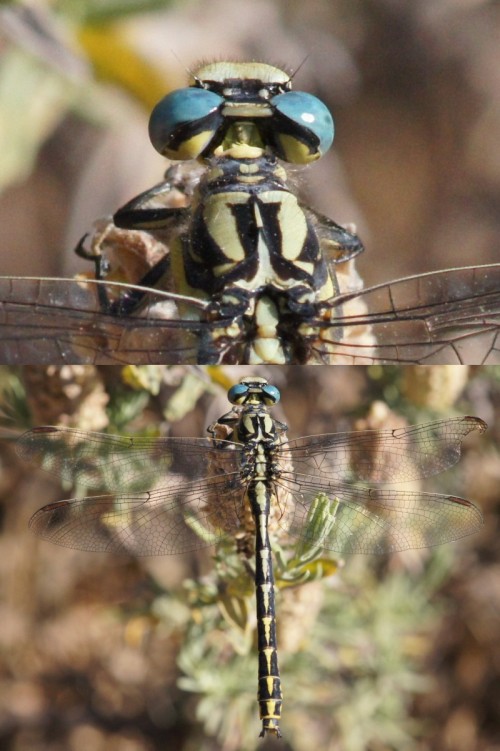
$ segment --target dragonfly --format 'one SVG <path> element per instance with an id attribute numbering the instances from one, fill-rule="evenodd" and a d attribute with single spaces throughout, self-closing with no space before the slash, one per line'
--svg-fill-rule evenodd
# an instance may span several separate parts
<path id="1" fill-rule="evenodd" d="M 0 362 L 5 364 L 90 363 L 170 364 L 183 363 L 283 364 L 458 363 L 485 364 L 500 363 L 500 264 L 458 268 L 400 279 L 365 289 L 352 266 L 364 247 L 358 235 L 299 201 L 284 165 L 307 165 L 321 158 L 333 143 L 334 125 L 329 109 L 315 96 L 292 89 L 292 75 L 265 63 L 220 62 L 203 65 L 192 74 L 191 86 L 168 93 L 152 110 L 149 128 L 152 145 L 175 164 L 159 184 L 132 199 L 114 214 L 111 224 L 95 234 L 90 249 L 80 242 L 76 252 L 94 264 L 94 279 L 0 277 Z M 128 246 L 128 256 L 141 242 L 156 249 L 153 259 L 145 258 L 146 268 L 137 278 L 108 257 Z"/>
<path id="2" fill-rule="evenodd" d="M 37 427 L 22 435 L 17 444 L 20 456 L 67 480 L 77 481 L 79 487 L 108 490 L 97 495 L 53 502 L 38 510 L 29 521 L 34 534 L 55 544 L 83 550 L 146 556 L 186 553 L 233 538 L 241 555 L 254 555 L 258 657 L 258 701 L 262 725 L 261 736 L 272 734 L 279 737 L 282 700 L 276 633 L 275 585 L 270 537 L 297 543 L 317 553 L 323 549 L 340 553 L 380 554 L 447 543 L 477 531 L 483 522 L 480 510 L 470 501 L 456 496 L 389 488 L 384 485 L 413 481 L 439 473 L 459 461 L 463 438 L 475 431 L 481 433 L 488 427 L 480 418 L 464 416 L 398 429 L 323 434 L 287 440 L 287 426 L 273 418 L 270 410 L 281 399 L 278 388 L 259 376 L 247 376 L 228 390 L 231 409 L 208 428 L 209 438 L 117 436 L 56 427 Z M 242 535 L 253 543 L 241 545 Z"/>

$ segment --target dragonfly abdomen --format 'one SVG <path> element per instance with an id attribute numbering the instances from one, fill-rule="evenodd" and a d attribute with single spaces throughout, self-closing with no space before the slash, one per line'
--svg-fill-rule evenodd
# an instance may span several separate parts
<path id="1" fill-rule="evenodd" d="M 262 723 L 261 737 L 269 732 L 281 737 L 279 722 L 281 716 L 282 696 L 278 662 L 276 628 L 274 580 L 272 557 L 268 529 L 271 495 L 271 487 L 267 481 L 258 479 L 251 482 L 248 489 L 248 496 L 255 521 L 256 533 L 255 556 L 255 576 L 258 650 L 259 667 L 258 672 L 258 694 L 259 712 Z"/>

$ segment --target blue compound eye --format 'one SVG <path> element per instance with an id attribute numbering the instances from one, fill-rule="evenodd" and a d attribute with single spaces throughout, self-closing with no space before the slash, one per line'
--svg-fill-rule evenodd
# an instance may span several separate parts
<path id="1" fill-rule="evenodd" d="M 266 385 L 261 388 L 265 396 L 271 403 L 276 404 L 280 399 L 280 392 L 278 388 L 272 385 Z"/>
<path id="2" fill-rule="evenodd" d="M 317 98 L 307 93 L 290 91 L 276 96 L 270 101 L 275 110 L 277 135 L 276 139 L 282 158 L 291 163 L 303 164 L 314 161 L 323 155 L 331 146 L 334 138 L 334 125 L 332 117 L 327 107 Z"/>
<path id="3" fill-rule="evenodd" d="M 236 384 L 229 389 L 228 394 L 228 399 L 232 404 L 236 404 L 240 402 L 242 398 L 248 394 L 248 386 L 244 384 Z"/>
<path id="4" fill-rule="evenodd" d="M 149 123 L 149 135 L 154 148 L 163 155 L 174 160 L 184 160 L 193 159 L 199 156 L 209 144 L 223 120 L 219 110 L 225 99 L 210 91 L 194 87 L 190 87 L 171 92 L 156 105 L 152 112 Z"/>

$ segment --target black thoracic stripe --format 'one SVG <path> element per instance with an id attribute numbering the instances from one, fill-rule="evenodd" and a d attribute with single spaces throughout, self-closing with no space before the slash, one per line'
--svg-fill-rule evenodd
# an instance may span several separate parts
<path id="1" fill-rule="evenodd" d="M 281 207 L 280 202 L 263 202 L 259 201 L 258 205 L 263 221 L 262 232 L 270 252 L 271 262 L 278 278 L 285 281 L 292 279 L 310 284 L 314 283 L 318 289 L 326 280 L 327 274 L 327 268 L 321 252 L 317 236 L 314 232 L 306 215 L 304 217 L 308 229 L 300 252 L 293 261 L 286 258 L 279 214 Z M 310 274 L 297 265 L 297 262 L 307 262 L 313 264 L 313 275 Z"/>
<path id="2" fill-rule="evenodd" d="M 253 248 L 249 253 L 247 235 L 242 244 L 240 235 L 236 234 L 235 241 L 239 243 L 242 253 L 242 259 L 234 263 L 232 269 L 219 276 L 213 271 L 218 267 L 231 261 L 224 251 L 214 239 L 205 220 L 201 206 L 194 212 L 191 227 L 191 235 L 184 260 L 186 279 L 189 285 L 195 289 L 201 289 L 213 295 L 223 292 L 233 281 L 248 280 L 256 275 L 258 269 L 259 257 Z M 249 207 L 242 205 L 241 210 L 245 211 L 250 214 Z M 201 247 L 203 250 L 202 255 L 198 260 L 197 255 Z M 234 212 L 234 206 L 227 202 L 228 207 Z M 246 221 L 252 221 L 250 217 Z"/>
<path id="3" fill-rule="evenodd" d="M 257 226 L 255 204 L 260 204 L 257 197 L 250 193 L 246 204 L 231 204 L 228 200 L 228 205 L 234 218 L 239 241 L 245 252 L 246 257 L 253 256 L 257 253 L 259 237 L 261 231 Z"/>
<path id="4" fill-rule="evenodd" d="M 274 584 L 272 556 L 268 531 L 268 524 L 270 505 L 270 484 L 261 480 L 250 485 L 248 494 L 255 520 L 256 530 L 256 555 L 255 576 L 257 619 L 258 651 L 258 698 L 260 717 L 263 723 L 261 737 L 268 732 L 274 732 L 279 736 L 279 722 L 281 714 L 282 696 L 278 662 L 276 630 Z"/>

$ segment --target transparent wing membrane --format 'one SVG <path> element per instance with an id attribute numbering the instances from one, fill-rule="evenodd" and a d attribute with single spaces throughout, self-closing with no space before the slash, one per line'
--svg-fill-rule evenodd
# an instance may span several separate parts
<path id="1" fill-rule="evenodd" d="M 288 500 L 280 524 L 287 533 L 308 543 L 318 543 L 324 548 L 344 554 L 355 553 L 376 554 L 428 547 L 452 541 L 476 532 L 483 523 L 482 513 L 470 501 L 456 497 L 422 492 L 347 486 L 310 477 L 279 482 Z M 309 511 L 312 505 L 320 496 L 323 500 L 324 512 L 334 517 L 333 524 L 327 534 L 322 530 L 312 533 L 315 528 L 309 524 Z"/>
<path id="2" fill-rule="evenodd" d="M 240 456 L 237 443 L 221 442 L 230 450 L 217 450 L 209 438 L 155 438 L 111 435 L 82 431 L 75 428 L 34 428 L 24 434 L 17 442 L 18 452 L 24 459 L 38 464 L 45 470 L 67 482 L 72 481 L 88 488 L 103 490 L 148 490 L 153 482 L 158 485 L 171 484 L 174 477 L 188 477 L 193 480 L 206 475 L 208 462 L 216 455 L 219 465 L 218 470 L 230 475 L 239 471 Z"/>
<path id="3" fill-rule="evenodd" d="M 459 417 L 393 430 L 369 430 L 361 432 L 341 433 L 303 437 L 289 442 L 281 448 L 281 453 L 292 461 L 297 475 L 325 476 L 331 479 L 342 481 L 349 479 L 374 483 L 410 481 L 435 475 L 454 465 L 460 458 L 462 440 L 473 431 L 483 432 L 487 425 L 477 417 Z"/>
<path id="4" fill-rule="evenodd" d="M 65 480 L 73 479 L 84 494 L 89 487 L 105 490 L 107 494 L 51 503 L 39 510 L 31 520 L 31 528 L 41 537 L 61 545 L 95 551 L 128 552 L 137 555 L 157 555 L 178 553 L 209 545 L 244 527 L 247 482 L 242 471 L 242 444 L 206 439 L 124 437 L 60 428 L 38 428 L 25 433 L 18 441 L 18 454 Z M 484 432 L 486 424 L 478 418 L 462 417 L 400 429 L 331 434 L 299 438 L 278 446 L 276 456 L 281 469 L 273 483 L 278 525 L 291 536 L 339 552 L 377 553 L 436 545 L 475 532 L 482 522 L 481 512 L 468 500 L 416 491 L 366 487 L 368 483 L 378 484 L 418 480 L 440 472 L 459 461 L 462 440 L 472 431 Z M 332 520 L 332 525 L 316 527 L 309 522 L 319 501 Z"/>
<path id="5" fill-rule="evenodd" d="M 344 324 L 347 329 L 370 327 L 376 342 L 371 353 L 363 346 L 342 342 L 324 346 L 324 352 L 332 356 L 342 356 L 355 364 L 368 364 L 374 360 L 381 363 L 454 364 L 492 364 L 500 362 L 500 263 L 482 266 L 456 268 L 409 277 L 368 288 L 354 295 L 342 295 L 335 301 L 339 308 L 355 298 L 363 301 L 370 313 L 346 318 L 339 316 L 338 325 Z"/>
<path id="6" fill-rule="evenodd" d="M 212 480 L 201 483 L 180 483 L 168 489 L 162 487 L 142 493 L 97 496 L 58 502 L 47 505 L 34 514 L 30 521 L 30 528 L 39 536 L 53 543 L 68 547 L 97 552 L 127 553 L 137 556 L 151 556 L 183 553 L 216 543 L 230 532 L 236 530 L 243 520 L 235 512 L 243 507 L 241 497 L 238 505 L 228 505 L 221 520 L 225 524 L 224 528 L 215 526 L 213 517 L 207 506 L 207 498 L 214 493 L 224 496 L 227 480 Z M 192 519 L 206 528 L 205 540 L 197 535 L 188 522 Z"/>
<path id="7" fill-rule="evenodd" d="M 252 325 L 241 316 L 203 321 L 203 305 L 188 298 L 177 307 L 182 296 L 151 289 L 146 290 L 140 313 L 132 315 L 113 315 L 103 312 L 98 292 L 104 282 L 55 279 L 4 278 L 0 279 L 0 362 L 4 364 L 122 363 L 157 364 L 224 362 L 246 362 L 246 344 L 253 335 Z M 491 364 L 500 363 L 500 263 L 487 266 L 460 268 L 402 279 L 331 300 L 329 321 L 312 319 L 307 323 L 318 329 L 318 339 L 311 341 L 309 354 L 305 353 L 304 363 L 314 356 L 321 361 L 354 363 Z M 369 327 L 376 342 L 367 345 L 350 341 L 349 333 Z M 343 307 L 357 298 L 368 308 L 368 314 L 343 316 Z M 242 332 L 226 346 L 222 331 L 236 324 Z M 115 284 L 116 290 L 126 295 L 130 286 Z M 202 344 L 216 340 L 208 355 Z"/>
<path id="8" fill-rule="evenodd" d="M 133 364 L 195 362 L 198 348 L 196 335 L 204 326 L 195 320 L 177 320 L 172 296 L 162 291 L 147 290 L 141 314 L 132 316 L 111 315 L 104 312 L 99 297 L 99 287 L 109 287 L 109 283 L 87 280 L 83 283 L 74 279 L 40 279 L 15 277 L 11 278 L 3 277 L 0 281 L 0 362 L 7 364 L 60 364 L 64 363 Z M 131 289 L 130 285 L 115 284 L 114 289 L 126 295 Z"/>

